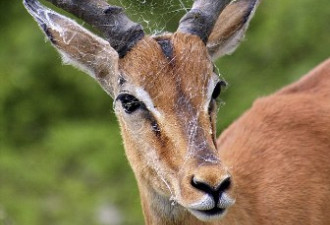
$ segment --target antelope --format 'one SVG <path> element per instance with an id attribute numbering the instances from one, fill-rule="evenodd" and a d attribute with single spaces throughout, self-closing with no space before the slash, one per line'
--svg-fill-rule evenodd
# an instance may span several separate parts
<path id="1" fill-rule="evenodd" d="M 219 224 L 223 225 L 290 224 L 330 224 L 330 124 L 330 60 L 326 61 L 297 82 L 269 96 L 258 99 L 248 111 L 216 139 L 215 127 L 217 112 L 217 99 L 225 83 L 216 73 L 213 62 L 220 57 L 233 52 L 241 41 L 258 4 L 259 0 L 195 0 L 191 9 L 181 20 L 177 32 L 152 36 L 146 35 L 141 25 L 131 21 L 120 7 L 112 6 L 101 0 L 49 0 L 54 5 L 82 19 L 101 32 L 102 38 L 94 34 L 72 20 L 45 7 L 36 0 L 24 0 L 24 5 L 40 26 L 52 44 L 63 57 L 64 61 L 77 67 L 90 74 L 114 100 L 114 109 L 120 124 L 126 154 L 137 180 L 146 225 L 184 225 Z"/>

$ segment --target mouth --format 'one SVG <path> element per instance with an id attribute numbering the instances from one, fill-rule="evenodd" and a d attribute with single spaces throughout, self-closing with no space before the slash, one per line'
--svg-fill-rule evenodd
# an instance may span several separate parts
<path id="1" fill-rule="evenodd" d="M 207 194 L 199 201 L 189 205 L 189 206 L 185 208 L 194 216 L 198 219 L 205 222 L 213 221 L 222 219 L 225 215 L 229 207 L 230 208 L 235 202 L 235 200 L 226 193 L 223 193 L 218 197 L 211 196 Z"/>
<path id="2" fill-rule="evenodd" d="M 207 210 L 203 210 L 189 209 L 189 210 L 194 216 L 203 221 L 207 221 L 216 220 L 222 218 L 226 212 L 226 209 L 222 208 L 214 207 L 214 208 Z"/>

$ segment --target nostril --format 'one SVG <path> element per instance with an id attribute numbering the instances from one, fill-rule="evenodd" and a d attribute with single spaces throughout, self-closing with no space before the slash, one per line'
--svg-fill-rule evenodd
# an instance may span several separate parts
<path id="1" fill-rule="evenodd" d="M 228 177 L 223 180 L 218 187 L 217 191 L 222 192 L 226 191 L 227 190 L 231 187 L 231 177 L 228 176 Z"/>
<path id="2" fill-rule="evenodd" d="M 231 179 L 229 176 L 223 180 L 216 186 L 211 186 L 211 185 L 204 181 L 199 180 L 194 177 L 192 177 L 191 181 L 191 185 L 195 188 L 211 195 L 220 194 L 224 192 L 229 189 L 230 189 L 231 185 Z"/>
<path id="3" fill-rule="evenodd" d="M 191 185 L 197 189 L 202 191 L 206 193 L 212 194 L 214 191 L 214 190 L 210 185 L 205 182 L 197 180 L 194 176 L 191 181 Z"/>

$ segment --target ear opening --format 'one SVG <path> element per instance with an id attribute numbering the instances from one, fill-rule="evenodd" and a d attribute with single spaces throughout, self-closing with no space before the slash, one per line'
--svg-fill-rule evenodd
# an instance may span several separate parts
<path id="1" fill-rule="evenodd" d="M 234 52 L 244 38 L 245 33 L 258 5 L 260 4 L 260 0 L 234 0 L 226 7 L 220 15 L 208 39 L 207 46 L 209 53 L 214 61 L 218 58 L 227 54 L 230 54 Z"/>

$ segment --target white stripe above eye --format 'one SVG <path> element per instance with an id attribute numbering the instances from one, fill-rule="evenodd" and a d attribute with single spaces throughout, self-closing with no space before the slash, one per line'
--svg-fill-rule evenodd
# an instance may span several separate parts
<path id="1" fill-rule="evenodd" d="M 143 88 L 139 87 L 137 87 L 136 89 L 135 87 L 136 98 L 143 102 L 146 105 L 147 109 L 155 115 L 155 117 L 160 118 L 158 119 L 162 118 L 162 116 L 160 112 L 156 109 L 152 100 L 150 96 Z"/>

